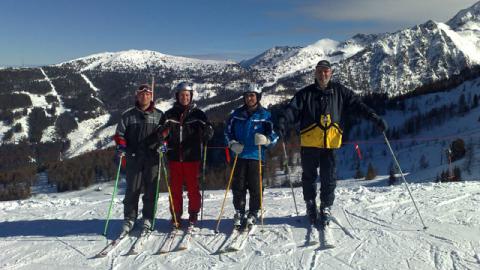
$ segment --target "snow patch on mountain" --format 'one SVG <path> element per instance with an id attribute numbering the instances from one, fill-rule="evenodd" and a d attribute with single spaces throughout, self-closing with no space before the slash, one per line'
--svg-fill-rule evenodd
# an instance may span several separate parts
<path id="1" fill-rule="evenodd" d="M 109 137 L 113 136 L 115 130 L 115 126 L 108 127 L 104 127 L 110 117 L 110 114 L 104 114 L 94 118 L 83 121 L 79 123 L 77 129 L 68 134 L 67 138 L 71 141 L 71 145 L 66 154 L 66 157 L 71 157 L 90 151 L 98 149 L 97 144 L 100 140 L 100 143 L 105 138 L 99 136 L 99 132 L 105 133 L 106 129 Z"/>

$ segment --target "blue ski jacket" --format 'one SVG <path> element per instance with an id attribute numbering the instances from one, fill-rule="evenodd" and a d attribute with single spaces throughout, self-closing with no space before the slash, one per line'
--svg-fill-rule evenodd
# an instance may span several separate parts
<path id="1" fill-rule="evenodd" d="M 270 141 L 269 148 L 274 146 L 278 140 L 278 136 L 274 131 L 270 112 L 261 106 L 259 105 L 257 109 L 249 115 L 249 114 L 245 105 L 234 110 L 230 115 L 226 123 L 225 133 L 225 139 L 228 146 L 233 139 L 244 145 L 243 151 L 239 154 L 238 158 L 259 160 L 258 146 L 255 143 L 255 133 L 260 133 L 266 136 Z M 265 151 L 266 147 L 262 145 L 262 161 L 265 161 Z"/>

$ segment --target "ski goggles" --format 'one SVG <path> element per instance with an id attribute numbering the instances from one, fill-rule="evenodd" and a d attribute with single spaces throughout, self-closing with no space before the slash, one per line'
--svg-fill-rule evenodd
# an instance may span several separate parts
<path id="1" fill-rule="evenodd" d="M 136 89 L 136 94 L 139 94 L 143 92 L 153 93 L 153 92 L 150 86 L 146 84 L 142 84 L 142 86 L 141 84 L 137 90 Z"/>

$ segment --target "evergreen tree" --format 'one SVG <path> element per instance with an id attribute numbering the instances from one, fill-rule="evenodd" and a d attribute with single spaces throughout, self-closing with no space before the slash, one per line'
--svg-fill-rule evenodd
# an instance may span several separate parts
<path id="1" fill-rule="evenodd" d="M 427 159 L 423 153 L 420 159 L 419 164 L 421 169 L 425 169 L 429 167 L 429 164 Z"/>
<path id="2" fill-rule="evenodd" d="M 366 176 L 365 175 L 365 180 L 370 180 L 374 179 L 377 175 L 377 173 L 372 164 L 373 163 L 369 163 Z"/>
<path id="3" fill-rule="evenodd" d="M 395 184 L 397 180 L 395 174 L 395 170 L 393 166 L 390 166 L 389 175 L 389 179 L 388 183 L 389 185 L 393 185 Z"/>
<path id="4" fill-rule="evenodd" d="M 356 171 L 354 177 L 356 179 L 360 179 L 364 178 L 364 174 L 360 168 L 360 166 L 358 163 L 357 166 Z"/>

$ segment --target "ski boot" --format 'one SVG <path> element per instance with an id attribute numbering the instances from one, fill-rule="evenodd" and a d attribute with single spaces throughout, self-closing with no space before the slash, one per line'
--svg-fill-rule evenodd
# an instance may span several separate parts
<path id="1" fill-rule="evenodd" d="M 135 220 L 133 219 L 125 219 L 122 226 L 122 231 L 120 235 L 123 236 L 129 234 L 132 230 L 135 224 Z"/>
<path id="2" fill-rule="evenodd" d="M 256 225 L 258 218 L 258 211 L 249 211 L 246 221 L 246 227 L 247 229 L 251 229 L 252 227 Z"/>
<path id="3" fill-rule="evenodd" d="M 329 224 L 331 220 L 332 216 L 331 212 L 331 208 L 329 207 L 322 207 L 320 210 L 320 222 L 321 228 L 326 228 L 324 227 L 329 226 Z"/>
<path id="4" fill-rule="evenodd" d="M 189 216 L 189 225 L 187 225 L 191 228 L 195 227 L 197 223 L 198 219 L 198 213 L 190 213 Z"/>
<path id="5" fill-rule="evenodd" d="M 151 219 L 143 219 L 142 230 L 142 234 L 149 232 L 149 231 L 153 230 L 152 225 L 153 223 Z"/>
<path id="6" fill-rule="evenodd" d="M 240 228 L 244 222 L 245 216 L 245 212 L 240 210 L 236 210 L 235 214 L 234 215 L 233 221 L 233 225 L 235 229 L 240 229 Z"/>

